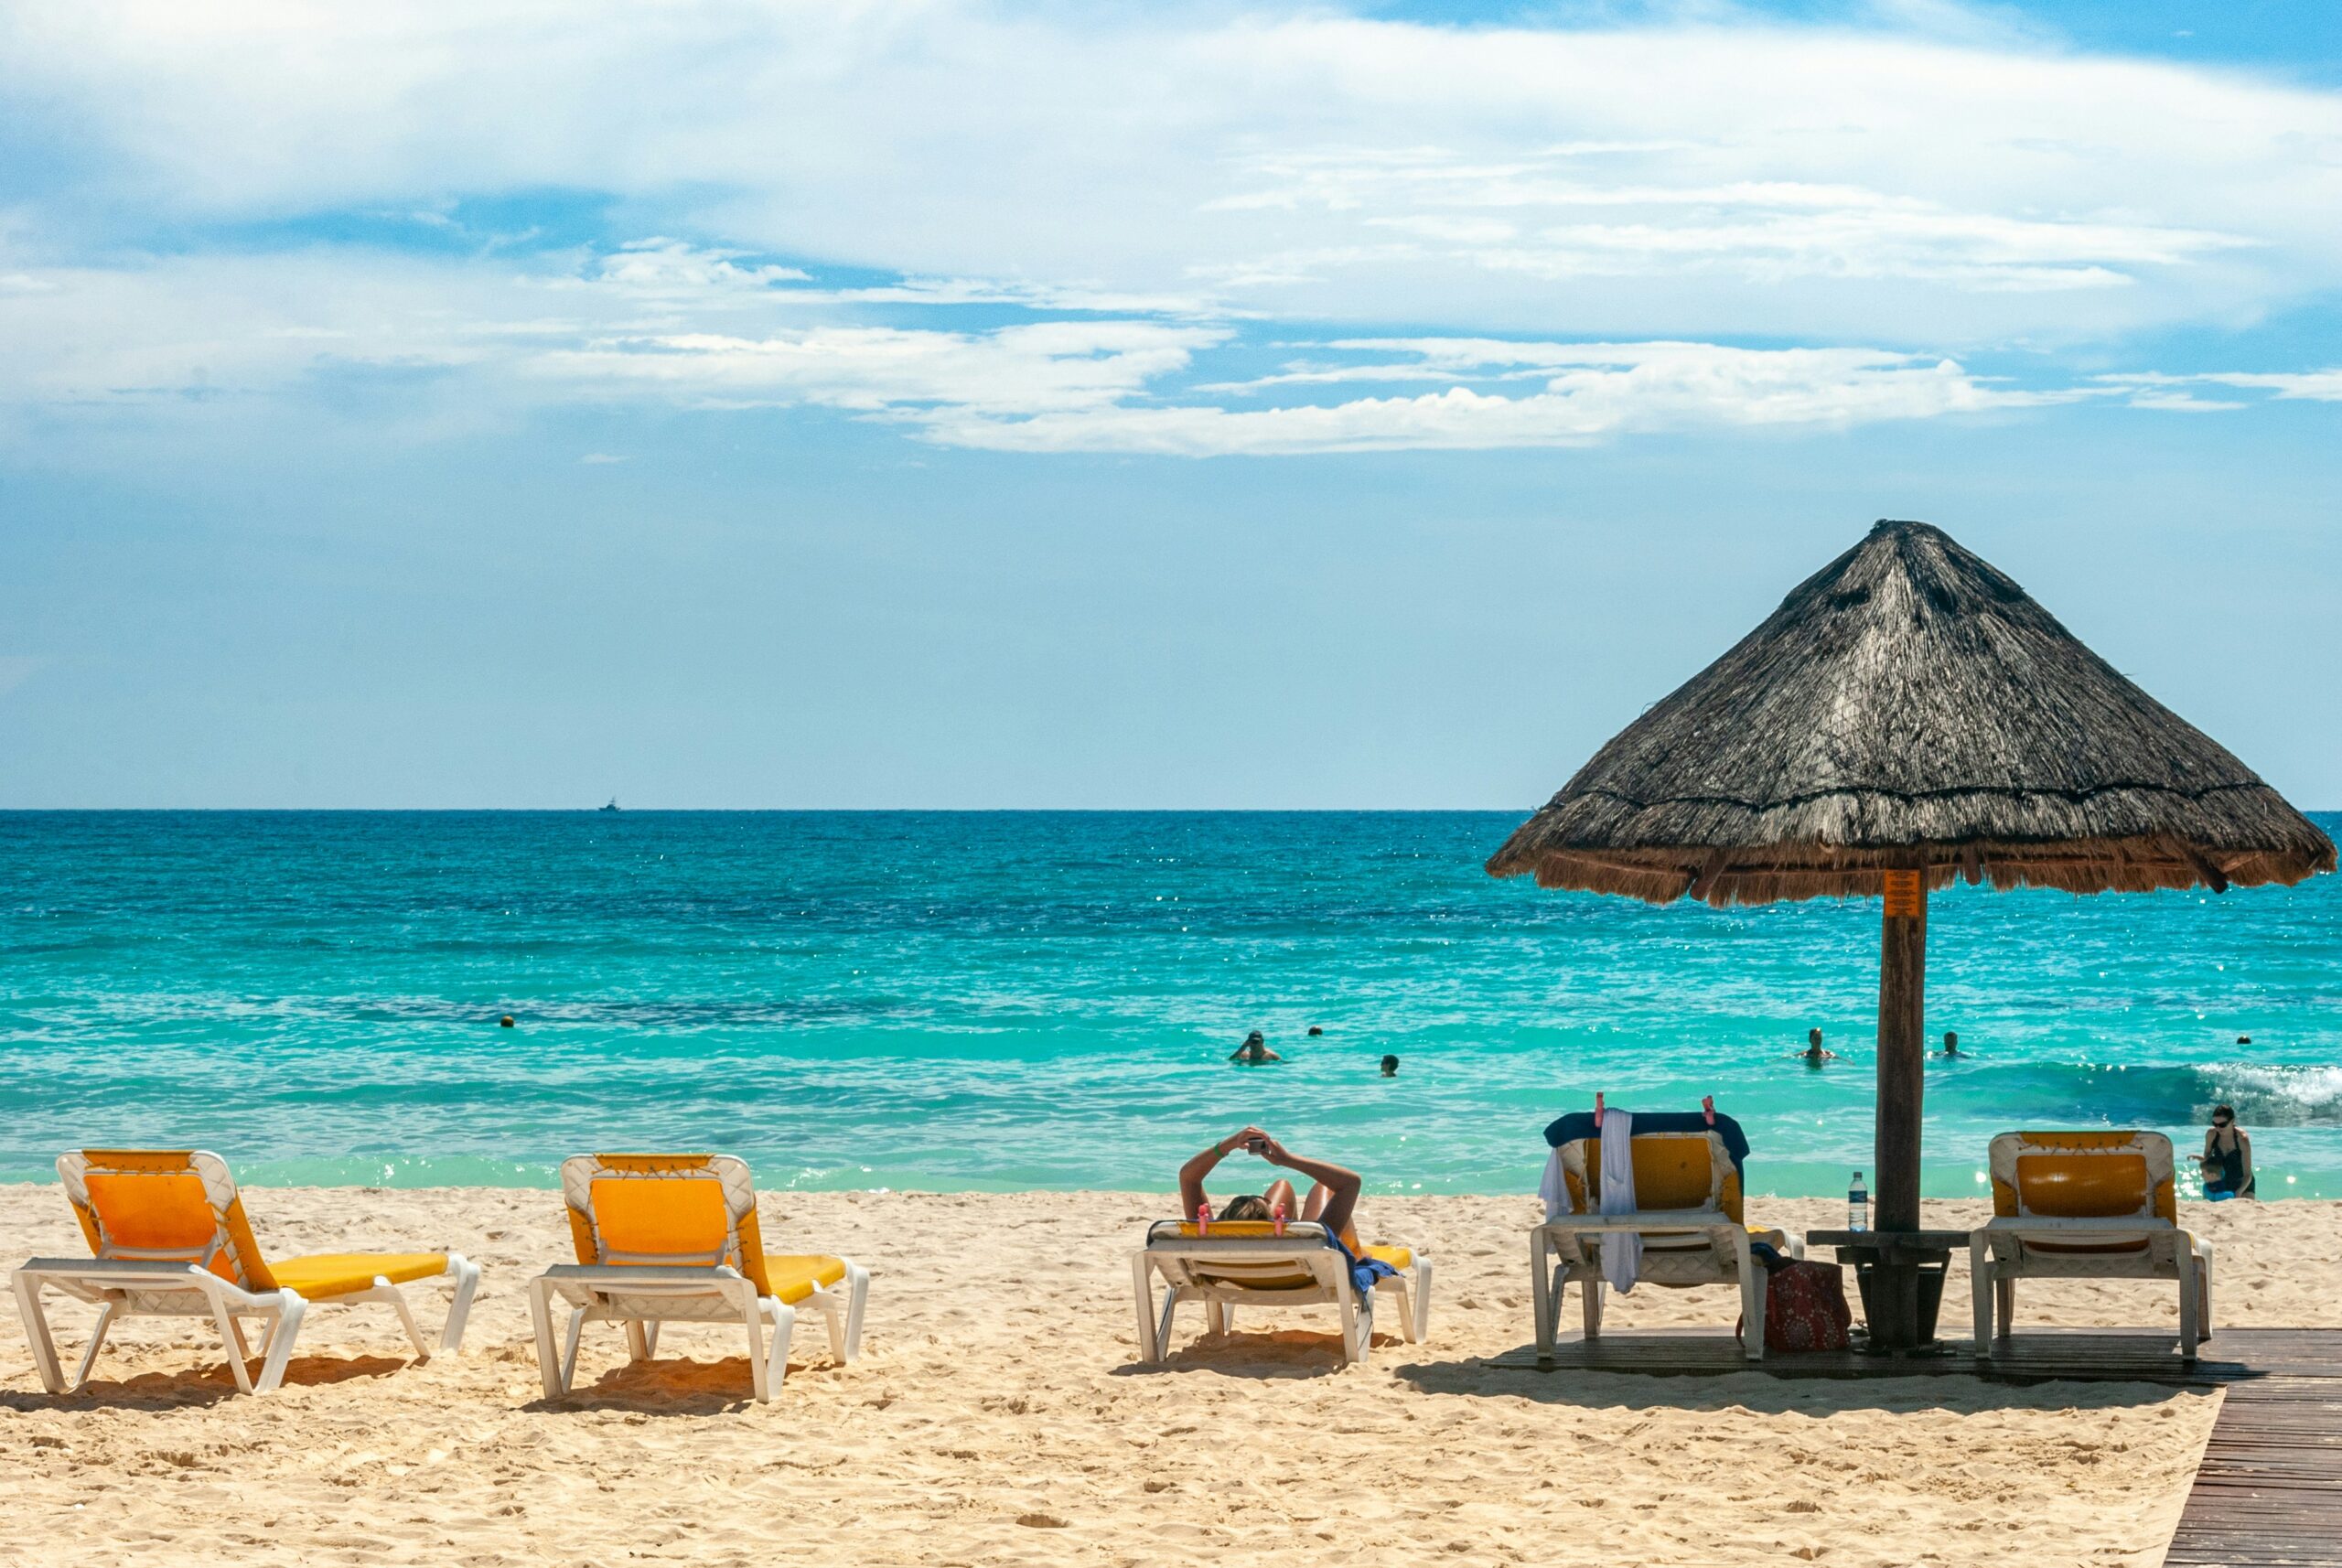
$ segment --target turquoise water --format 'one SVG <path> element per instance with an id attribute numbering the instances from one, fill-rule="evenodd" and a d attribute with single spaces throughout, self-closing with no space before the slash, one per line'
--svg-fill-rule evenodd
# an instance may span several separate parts
<path id="1" fill-rule="evenodd" d="M 1828 902 L 1729 912 L 1540 891 L 1478 869 L 1520 813 L 0 813 L 0 1180 L 48 1179 L 56 1152 L 75 1144 L 211 1146 L 258 1182 L 545 1184 L 567 1152 L 671 1146 L 736 1151 L 774 1187 L 1162 1187 L 1186 1154 L 1246 1120 L 1364 1170 L 1375 1190 L 1530 1191 L 1541 1169 L 1542 1123 L 1602 1090 L 1625 1109 L 1687 1108 L 1710 1091 L 1750 1133 L 1756 1190 L 1829 1195 L 1870 1161 L 1877 905 Z M 1928 1028 L 1956 1028 L 1974 1059 L 1929 1069 L 1928 1190 L 1971 1195 L 1990 1134 L 2015 1125 L 2151 1125 L 2193 1144 L 2212 1102 L 2232 1101 L 2255 1139 L 2264 1194 L 2342 1197 L 2342 877 L 2296 888 L 2091 897 L 1956 889 L 1932 904 Z M 1814 1024 L 1852 1060 L 1815 1073 L 1789 1059 Z M 1223 1058 L 1255 1026 L 1289 1059 L 1241 1069 Z"/>

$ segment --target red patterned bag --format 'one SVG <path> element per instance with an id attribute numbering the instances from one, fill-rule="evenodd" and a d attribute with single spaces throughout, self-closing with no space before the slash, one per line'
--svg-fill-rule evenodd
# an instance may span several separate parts
<path id="1" fill-rule="evenodd" d="M 1789 1352 L 1846 1349 L 1850 1344 L 1851 1314 L 1845 1298 L 1841 1268 L 1828 1264 L 1788 1260 L 1767 1271 L 1765 1340 L 1767 1351 Z"/>

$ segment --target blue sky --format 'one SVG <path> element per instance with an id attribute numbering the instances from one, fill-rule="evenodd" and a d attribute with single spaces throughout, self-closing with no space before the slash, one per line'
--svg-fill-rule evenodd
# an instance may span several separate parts
<path id="1" fill-rule="evenodd" d="M 2310 808 L 2342 806 L 2333 670 L 2342 667 L 2342 10 L 2273 4 L 1323 6 L 430 3 L 371 16 L 324 5 L 29 4 L 0 16 L 0 805 L 762 806 L 1528 806 L 1883 514 L 1930 518 L 2010 572 L 2112 660 Z"/>

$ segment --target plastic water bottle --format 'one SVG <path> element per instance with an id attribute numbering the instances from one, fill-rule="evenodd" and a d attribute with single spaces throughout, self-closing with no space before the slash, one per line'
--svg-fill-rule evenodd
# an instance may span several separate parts
<path id="1" fill-rule="evenodd" d="M 1861 1173 L 1858 1169 L 1853 1174 L 1848 1197 L 1848 1230 L 1856 1232 L 1866 1231 L 1868 1228 L 1868 1194 Z"/>

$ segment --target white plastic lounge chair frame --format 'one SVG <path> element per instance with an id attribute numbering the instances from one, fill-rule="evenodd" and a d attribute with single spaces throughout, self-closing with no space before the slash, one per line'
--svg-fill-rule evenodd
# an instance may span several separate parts
<path id="1" fill-rule="evenodd" d="M 824 1316 L 833 1359 L 842 1365 L 858 1358 L 869 1277 L 866 1268 L 843 1258 L 843 1277 L 829 1286 L 816 1282 L 794 1305 L 765 1294 L 742 1270 L 744 1251 L 762 1256 L 752 1176 L 745 1162 L 730 1156 L 574 1156 L 563 1165 L 564 1189 L 581 1251 L 618 1258 L 599 1239 L 593 1213 L 593 1183 L 602 1176 L 711 1180 L 721 1185 L 728 1224 L 723 1248 L 684 1262 L 605 1262 L 553 1266 L 531 1283 L 531 1303 L 537 1355 L 546 1398 L 560 1398 L 572 1389 L 584 1326 L 592 1322 L 623 1323 L 632 1362 L 655 1356 L 660 1325 L 666 1322 L 739 1323 L 746 1331 L 755 1400 L 770 1402 L 784 1381 L 799 1307 L 808 1307 Z M 555 1348 L 553 1312 L 556 1297 L 570 1305 L 565 1343 Z"/>
<path id="2" fill-rule="evenodd" d="M 1333 1304 L 1339 1309 L 1346 1362 L 1364 1362 L 1371 1347 L 1375 1294 L 1389 1294 L 1397 1300 L 1402 1337 L 1413 1344 L 1428 1334 L 1432 1262 L 1421 1250 L 1408 1249 L 1410 1264 L 1367 1292 L 1357 1291 L 1344 1256 L 1319 1223 L 1293 1221 L 1278 1238 L 1269 1222 L 1216 1221 L 1203 1236 L 1178 1220 L 1166 1220 L 1150 1227 L 1146 1246 L 1133 1253 L 1132 1262 L 1140 1351 L 1144 1361 L 1156 1364 L 1166 1359 L 1176 1309 L 1186 1301 L 1205 1303 L 1208 1330 L 1216 1335 L 1230 1332 L 1235 1307 Z M 1165 1287 L 1158 1304 L 1153 1283 L 1159 1273 Z"/>
<path id="3" fill-rule="evenodd" d="M 206 1247 L 170 1253 L 116 1246 L 101 1239 L 103 1255 L 91 1258 L 34 1258 L 11 1273 L 12 1288 L 42 1386 L 53 1396 L 79 1391 L 86 1383 L 113 1324 L 130 1317 L 205 1317 L 216 1326 L 235 1385 L 244 1393 L 267 1393 L 279 1388 L 306 1311 L 313 1305 L 383 1303 L 393 1306 L 420 1361 L 459 1351 L 480 1270 L 459 1253 L 447 1252 L 443 1274 L 454 1293 L 437 1346 L 425 1338 L 401 1288 L 378 1274 L 371 1286 L 311 1302 L 289 1287 L 251 1289 L 247 1248 L 255 1251 L 232 1178 L 218 1155 L 196 1150 L 184 1155 L 185 1173 L 200 1178 L 219 1223 L 214 1238 Z M 98 1306 L 98 1316 L 74 1376 L 65 1380 L 42 1294 L 49 1289 Z M 83 1185 L 91 1156 L 73 1153 L 59 1159 L 59 1169 L 77 1210 L 86 1213 L 90 1205 Z M 248 1366 L 254 1356 L 242 1327 L 244 1319 L 261 1319 L 266 1326 L 257 1379 Z M 206 1264 L 220 1260 L 239 1276 L 231 1280 Z"/>
<path id="4" fill-rule="evenodd" d="M 2179 1353 L 2190 1360 L 2211 1331 L 2213 1248 L 2178 1225 L 2170 1139 L 2158 1132 L 2025 1132 L 1998 1134 L 1990 1145 L 1990 1168 L 1997 1218 L 1971 1234 L 1970 1261 L 1976 1350 L 1986 1358 L 2012 1330 L 2017 1280 L 2051 1278 L 2127 1278 L 2171 1280 L 2178 1284 Z"/>
<path id="5" fill-rule="evenodd" d="M 1575 1140 L 1559 1150 L 1574 1212 L 1532 1228 L 1530 1238 L 1535 1344 L 1541 1363 L 1552 1362 L 1566 1286 L 1574 1282 L 1581 1289 L 1585 1337 L 1599 1337 L 1606 1286 L 1599 1262 L 1604 1236 L 1638 1232 L 1645 1247 L 1638 1282 L 1675 1288 L 1711 1283 L 1737 1284 L 1742 1298 L 1742 1354 L 1752 1361 L 1763 1356 L 1767 1275 L 1751 1255 L 1751 1232 L 1733 1212 L 1740 1204 L 1739 1176 L 1721 1137 L 1714 1132 L 1634 1133 L 1634 1143 L 1703 1144 L 1707 1192 L 1701 1205 L 1606 1215 L 1596 1213 L 1587 1169 L 1589 1152 L 1599 1148 L 1596 1140 Z M 1793 1257 L 1803 1257 L 1801 1241 L 1781 1235 L 1776 1244 Z M 1645 1176 L 1638 1164 L 1638 1198 L 1642 1198 Z"/>

